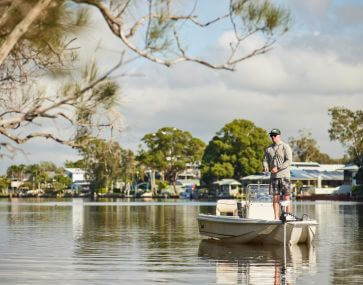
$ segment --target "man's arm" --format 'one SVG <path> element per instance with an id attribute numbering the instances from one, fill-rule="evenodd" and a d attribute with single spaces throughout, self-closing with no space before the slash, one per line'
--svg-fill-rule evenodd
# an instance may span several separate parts
<path id="1" fill-rule="evenodd" d="M 263 161 L 263 166 L 264 172 L 269 172 L 269 168 L 268 157 L 267 151 L 266 149 L 264 154 Z"/>
<path id="2" fill-rule="evenodd" d="M 285 169 L 291 165 L 292 159 L 292 153 L 291 149 L 289 145 L 285 144 L 284 151 L 284 161 L 279 168 L 279 170 L 281 170 Z"/>

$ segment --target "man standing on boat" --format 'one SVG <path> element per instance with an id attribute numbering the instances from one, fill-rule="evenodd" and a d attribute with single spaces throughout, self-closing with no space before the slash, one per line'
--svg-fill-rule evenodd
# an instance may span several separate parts
<path id="1" fill-rule="evenodd" d="M 271 130 L 269 134 L 273 143 L 268 147 L 266 148 L 263 162 L 264 172 L 270 172 L 270 183 L 269 190 L 271 195 L 273 195 L 273 204 L 275 219 L 279 219 L 280 212 L 279 199 L 282 194 L 284 202 L 290 200 L 291 191 L 290 172 L 290 167 L 292 160 L 292 152 L 290 146 L 281 140 L 281 134 L 280 130 L 275 128 Z M 289 202 L 286 211 L 291 214 L 291 206 Z"/>

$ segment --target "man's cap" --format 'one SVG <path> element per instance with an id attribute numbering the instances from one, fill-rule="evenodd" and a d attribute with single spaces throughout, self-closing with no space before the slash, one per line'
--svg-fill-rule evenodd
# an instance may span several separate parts
<path id="1" fill-rule="evenodd" d="M 272 135 L 281 135 L 281 131 L 279 129 L 275 128 L 271 130 L 269 134 Z"/>

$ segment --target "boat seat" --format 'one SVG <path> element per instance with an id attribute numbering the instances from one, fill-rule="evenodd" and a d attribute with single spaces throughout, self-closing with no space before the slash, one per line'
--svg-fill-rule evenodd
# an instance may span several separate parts
<path id="1" fill-rule="evenodd" d="M 238 210 L 237 201 L 235 200 L 218 200 L 217 203 L 216 212 L 217 216 L 238 216 Z"/>
<path id="2" fill-rule="evenodd" d="M 256 202 L 251 202 L 248 207 L 248 218 L 260 219 L 269 220 L 274 220 L 274 212 L 272 203 Z"/>

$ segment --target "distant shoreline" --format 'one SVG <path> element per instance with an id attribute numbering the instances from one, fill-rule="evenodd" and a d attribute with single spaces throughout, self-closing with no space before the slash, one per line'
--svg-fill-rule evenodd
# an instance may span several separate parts
<path id="1" fill-rule="evenodd" d="M 300 201 L 338 201 L 363 202 L 363 196 L 334 195 L 326 195 L 322 194 L 320 195 L 298 196 L 293 200 Z M 164 197 L 166 196 L 144 197 L 125 197 L 125 195 L 120 195 L 114 194 L 116 195 L 111 195 L 99 196 L 92 199 L 92 200 L 96 201 L 100 199 L 122 199 L 145 200 L 152 200 L 157 199 L 161 200 L 174 199 L 189 201 L 189 200 L 198 201 L 217 201 L 219 198 L 211 197 L 208 199 L 184 199 L 177 196 L 172 196 Z M 40 197 L 34 196 L 22 197 L 14 196 L 10 198 L 10 195 L 0 195 L 0 199 L 25 199 L 23 200 L 34 199 L 49 199 L 64 200 L 72 198 L 85 199 L 91 199 L 91 196 L 68 196 L 62 197 L 48 196 L 44 196 Z M 230 199 L 235 199 L 231 197 Z"/>

